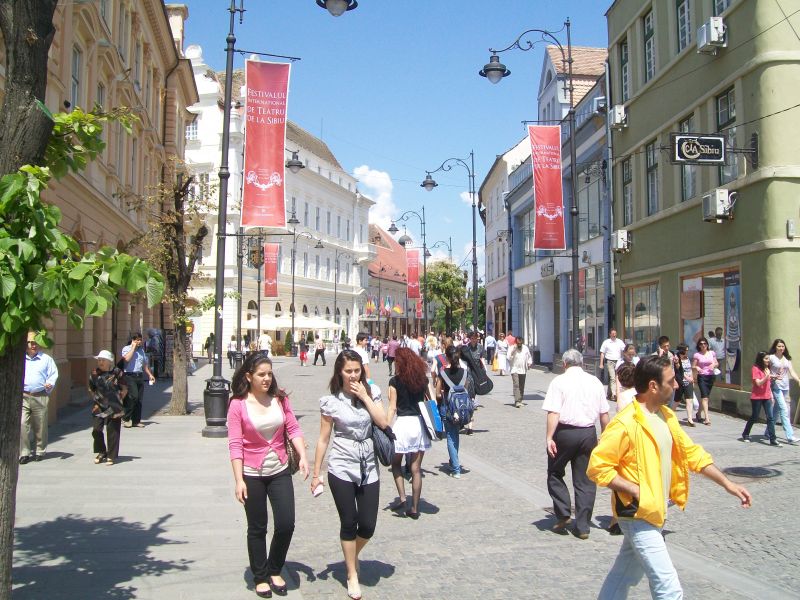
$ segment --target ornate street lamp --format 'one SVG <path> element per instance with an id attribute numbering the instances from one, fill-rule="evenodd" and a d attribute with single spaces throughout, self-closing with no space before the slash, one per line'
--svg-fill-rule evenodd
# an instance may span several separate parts
<path id="1" fill-rule="evenodd" d="M 336 17 L 340 16 L 345 12 L 355 9 L 358 5 L 357 0 L 316 0 L 317 5 L 327 10 L 332 16 Z"/>
<path id="2" fill-rule="evenodd" d="M 502 50 L 489 49 L 491 54 L 489 63 L 478 73 L 493 83 L 497 83 L 511 73 L 499 60 L 499 54 L 512 49 L 530 51 L 539 41 L 552 42 L 559 49 L 562 59 L 563 70 L 568 72 L 568 78 L 564 83 L 564 90 L 569 96 L 569 109 L 568 114 L 570 161 L 570 183 L 572 200 L 570 210 L 572 234 L 572 274 L 572 315 L 573 343 L 575 348 L 581 349 L 581 338 L 579 326 L 579 266 L 578 247 L 579 243 L 578 218 L 579 212 L 577 202 L 576 175 L 575 112 L 572 51 L 571 38 L 571 22 L 567 19 L 562 30 L 553 32 L 540 29 L 529 29 L 520 34 L 514 42 Z M 565 31 L 567 44 L 566 50 L 555 34 Z M 538 34 L 539 39 L 522 39 L 529 34 Z"/>
<path id="3" fill-rule="evenodd" d="M 427 292 L 427 258 L 431 256 L 427 249 L 426 240 L 426 230 L 425 209 L 424 204 L 421 210 L 421 214 L 415 211 L 411 210 L 405 212 L 398 218 L 393 220 L 388 231 L 393 234 L 399 231 L 395 222 L 406 222 L 412 215 L 420 221 L 421 227 L 421 233 L 423 244 L 423 292 L 422 297 L 424 318 L 423 316 L 424 335 L 427 336 L 428 332 Z M 413 242 L 411 237 L 405 233 L 396 241 L 404 247 Z M 432 186 L 435 187 L 435 181 Z"/>
<path id="4" fill-rule="evenodd" d="M 472 260 L 473 282 L 472 298 L 473 328 L 478 330 L 478 277 L 477 273 L 478 269 L 477 264 L 477 214 L 475 184 L 474 151 L 469 152 L 469 164 L 463 159 L 455 157 L 448 158 L 436 169 L 431 171 L 427 171 L 427 175 L 420 185 L 427 191 L 431 191 L 438 185 L 432 177 L 432 174 L 440 171 L 451 171 L 453 164 L 458 164 L 465 168 L 468 174 L 468 179 L 469 191 L 472 204 Z"/>

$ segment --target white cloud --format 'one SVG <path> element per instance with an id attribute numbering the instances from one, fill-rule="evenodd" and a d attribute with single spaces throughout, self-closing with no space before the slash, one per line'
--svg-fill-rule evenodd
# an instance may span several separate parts
<path id="1" fill-rule="evenodd" d="M 390 176 L 387 172 L 375 170 L 366 165 L 362 165 L 354 169 L 353 174 L 364 189 L 365 194 L 371 198 L 376 204 L 370 208 L 369 222 L 377 224 L 384 229 L 388 229 L 394 216 L 398 211 L 393 199 L 393 184 Z"/>
<path id="2" fill-rule="evenodd" d="M 465 191 L 460 193 L 460 197 L 463 203 L 464 203 L 470 206 L 472 205 L 472 202 L 470 194 L 468 191 Z"/>

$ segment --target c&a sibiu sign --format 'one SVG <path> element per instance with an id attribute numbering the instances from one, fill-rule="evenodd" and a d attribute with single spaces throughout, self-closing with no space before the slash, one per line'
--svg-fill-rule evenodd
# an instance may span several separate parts
<path id="1" fill-rule="evenodd" d="M 673 164 L 707 164 L 718 165 L 725 164 L 725 145 L 726 137 L 722 135 L 712 135 L 689 133 L 671 133 L 671 159 Z"/>

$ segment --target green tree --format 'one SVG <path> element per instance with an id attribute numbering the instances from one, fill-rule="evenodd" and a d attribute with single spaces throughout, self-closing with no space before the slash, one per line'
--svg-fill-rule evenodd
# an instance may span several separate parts
<path id="1" fill-rule="evenodd" d="M 23 164 L 15 172 L 4 174 L 0 180 L 0 336 L 0 379 L 6 383 L 0 390 L 0 549 L 0 600 L 10 598 L 13 531 L 17 477 L 24 356 L 26 335 L 29 330 L 37 332 L 37 341 L 45 346 L 52 344 L 45 331 L 46 324 L 57 313 L 64 314 L 75 328 L 82 328 L 85 318 L 103 315 L 114 303 L 119 291 L 126 290 L 132 294 L 145 292 L 149 307 L 161 301 L 164 287 L 162 276 L 141 259 L 104 247 L 95 252 L 82 254 L 78 243 L 60 230 L 61 212 L 57 207 L 43 203 L 41 196 L 52 179 L 83 170 L 104 147 L 102 137 L 103 125 L 109 120 L 118 120 L 128 131 L 133 117 L 126 111 L 87 113 L 77 108 L 68 114 L 52 114 L 39 102 L 38 109 L 51 120 L 49 140 L 38 163 Z"/>
<path id="2" fill-rule="evenodd" d="M 434 300 L 437 306 L 437 311 L 442 311 L 445 331 L 449 333 L 453 331 L 453 327 L 456 321 L 463 315 L 465 307 L 465 285 L 462 271 L 452 263 L 445 261 L 440 261 L 428 266 L 426 275 L 423 279 L 427 288 L 429 301 Z"/>

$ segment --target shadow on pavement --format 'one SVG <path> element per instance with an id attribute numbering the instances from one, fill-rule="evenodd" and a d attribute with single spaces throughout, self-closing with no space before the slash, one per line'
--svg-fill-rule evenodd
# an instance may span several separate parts
<path id="1" fill-rule="evenodd" d="M 366 586 L 375 586 L 383 579 L 391 577 L 395 572 L 395 566 L 375 560 L 361 560 L 360 565 L 359 584 Z M 326 580 L 331 577 L 342 585 L 346 589 L 347 585 L 346 576 L 346 570 L 343 560 L 335 563 L 329 563 L 324 570 L 317 574 L 317 579 Z"/>
<path id="2" fill-rule="evenodd" d="M 162 537 L 166 530 L 164 524 L 173 515 L 167 514 L 150 525 L 126 521 L 121 517 L 92 519 L 69 515 L 23 527 L 16 527 L 13 576 L 15 600 L 49 598 L 101 598 L 120 600 L 136 598 L 138 590 L 134 585 L 120 585 L 139 577 L 156 576 L 169 572 L 189 570 L 190 560 L 171 561 L 156 559 L 150 554 L 150 548 L 179 543 Z"/>

